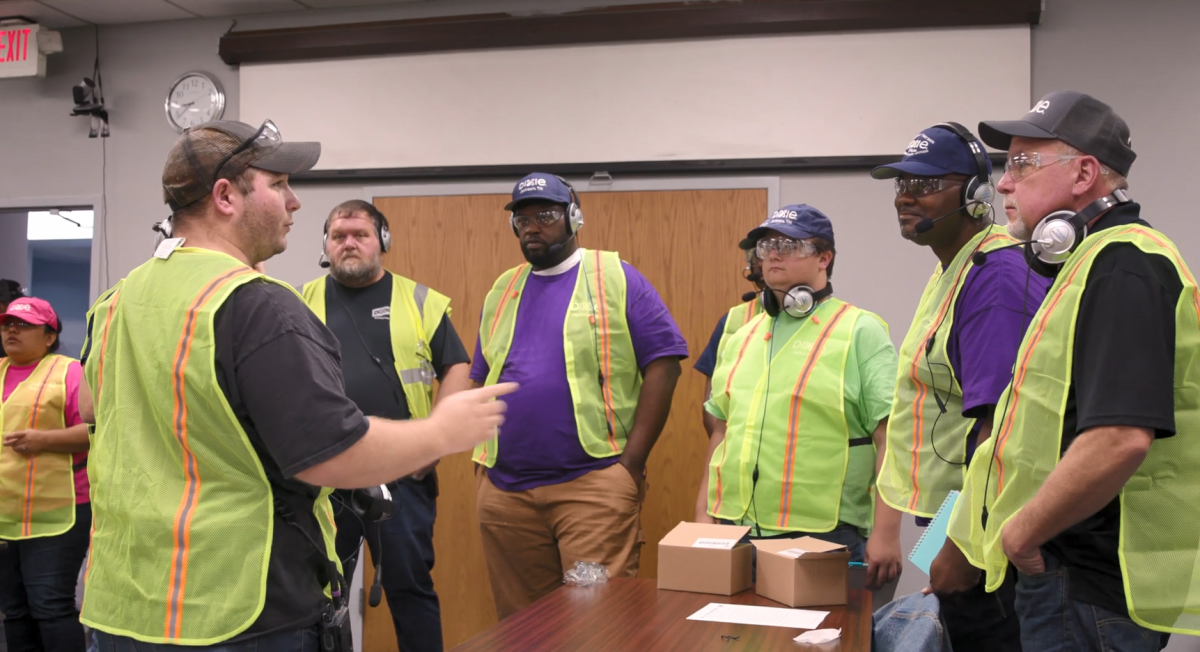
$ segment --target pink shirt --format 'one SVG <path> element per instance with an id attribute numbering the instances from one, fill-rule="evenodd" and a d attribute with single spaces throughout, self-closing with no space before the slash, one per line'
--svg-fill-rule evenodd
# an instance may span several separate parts
<path id="1" fill-rule="evenodd" d="M 80 384 L 82 380 L 82 370 L 79 361 L 72 361 L 68 368 L 66 379 L 65 426 L 70 427 L 83 423 L 78 407 L 78 396 Z M 77 504 L 89 503 L 89 485 L 86 467 L 82 466 L 87 457 L 86 452 L 72 454 L 74 465 L 77 469 L 74 474 Z M 4 378 L 2 400 L 7 400 L 16 387 L 30 376 L 36 368 L 36 364 L 21 367 L 11 363 Z"/>

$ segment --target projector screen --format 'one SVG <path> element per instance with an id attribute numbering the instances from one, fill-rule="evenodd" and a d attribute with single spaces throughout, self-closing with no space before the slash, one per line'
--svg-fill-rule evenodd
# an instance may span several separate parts
<path id="1" fill-rule="evenodd" d="M 914 134 L 933 123 L 952 119 L 973 129 L 980 119 L 1017 118 L 1030 108 L 1030 27 L 1018 26 L 734 38 L 477 51 L 242 65 L 240 76 L 240 117 L 247 123 L 273 119 L 287 140 L 320 140 L 324 151 L 317 169 L 334 170 L 457 166 L 888 155 L 898 155 Z"/>

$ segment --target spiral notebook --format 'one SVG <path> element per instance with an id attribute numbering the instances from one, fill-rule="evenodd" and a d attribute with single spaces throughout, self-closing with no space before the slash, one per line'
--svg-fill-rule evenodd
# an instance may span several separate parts
<path id="1" fill-rule="evenodd" d="M 909 560 L 924 572 L 928 574 L 932 562 L 940 551 L 946 539 L 949 519 L 960 492 L 952 489 L 943 503 L 909 555 Z"/>

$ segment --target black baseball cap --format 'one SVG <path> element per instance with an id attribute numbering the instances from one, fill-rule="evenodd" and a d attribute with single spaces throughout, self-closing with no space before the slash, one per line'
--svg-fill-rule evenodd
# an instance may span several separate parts
<path id="1" fill-rule="evenodd" d="M 1009 150 L 1013 137 L 1060 140 L 1084 153 L 1092 156 L 1122 176 L 1127 176 L 1137 154 L 1132 150 L 1129 126 L 1110 106 L 1089 95 L 1074 91 L 1056 91 L 1045 95 L 1022 119 L 1011 121 L 987 121 L 979 123 L 979 135 L 986 144 L 996 149 Z"/>
<path id="2" fill-rule="evenodd" d="M 211 192 L 219 178 L 232 179 L 251 167 L 282 174 L 297 174 L 311 169 L 319 159 L 321 147 L 319 142 L 285 142 L 273 122 L 266 120 L 260 128 L 239 121 L 212 121 L 190 128 L 179 137 L 168 155 L 162 178 L 164 201 L 174 212 L 191 205 Z"/>

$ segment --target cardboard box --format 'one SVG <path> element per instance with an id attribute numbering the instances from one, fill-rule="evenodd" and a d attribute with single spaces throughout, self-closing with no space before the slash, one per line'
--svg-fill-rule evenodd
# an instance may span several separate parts
<path id="1" fill-rule="evenodd" d="M 769 539 L 752 541 L 757 550 L 757 594 L 792 607 L 842 605 L 847 603 L 848 586 L 849 552 L 845 546 L 810 537 L 791 539 Z"/>
<path id="2" fill-rule="evenodd" d="M 658 559 L 658 589 L 664 589 L 725 595 L 733 595 L 752 587 L 751 570 L 753 548 L 748 543 L 738 543 L 749 531 L 750 527 L 681 522 L 659 542 Z"/>

